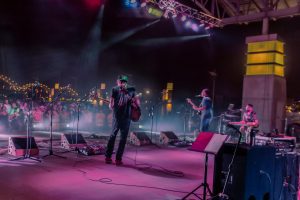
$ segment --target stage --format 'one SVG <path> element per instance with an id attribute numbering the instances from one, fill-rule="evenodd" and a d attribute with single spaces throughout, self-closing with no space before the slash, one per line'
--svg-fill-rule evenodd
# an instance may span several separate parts
<path id="1" fill-rule="evenodd" d="M 199 152 L 190 151 L 186 148 L 181 148 L 170 146 L 159 146 L 153 145 L 138 147 L 127 144 L 123 160 L 124 166 L 117 166 L 113 164 L 105 164 L 104 159 L 104 155 L 87 156 L 79 155 L 75 152 L 67 152 L 63 149 L 59 148 L 60 142 L 60 133 L 54 133 L 54 152 L 59 155 L 67 157 L 64 159 L 53 156 L 43 158 L 41 163 L 29 159 L 18 161 L 8 161 L 14 157 L 7 155 L 7 137 L 1 134 L 0 181 L 0 199 L 7 200 L 13 199 L 16 200 L 59 200 L 63 199 L 82 200 L 116 199 L 171 200 L 180 199 L 197 186 L 203 181 L 204 165 L 204 161 L 205 155 Z M 48 135 L 46 131 L 43 133 L 34 133 L 40 150 L 40 157 L 48 154 Z M 209 165 L 208 181 L 212 189 L 213 161 L 210 156 Z M 88 143 L 100 143 L 105 144 L 105 138 L 97 139 L 87 139 Z M 196 197 L 192 196 L 188 199 L 196 199 Z M 88 138 L 89 134 L 87 133 L 83 135 Z M 201 194 L 202 190 L 197 193 Z"/>

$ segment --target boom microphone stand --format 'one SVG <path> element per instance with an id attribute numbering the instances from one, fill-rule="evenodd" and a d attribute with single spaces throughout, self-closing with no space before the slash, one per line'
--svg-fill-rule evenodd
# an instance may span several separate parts
<path id="1" fill-rule="evenodd" d="M 44 158 L 50 156 L 55 156 L 57 157 L 66 159 L 66 157 L 54 154 L 53 151 L 53 144 L 52 146 L 53 138 L 53 133 L 52 135 L 53 129 L 53 107 L 54 103 L 56 103 L 61 95 L 63 93 L 58 94 L 54 101 L 52 100 L 49 105 L 50 107 L 50 139 L 49 150 L 49 154 L 42 157 Z"/>
<path id="2" fill-rule="evenodd" d="M 26 149 L 25 153 L 23 157 L 21 157 L 14 159 L 10 160 L 13 161 L 29 159 L 36 161 L 41 162 L 41 160 L 37 158 L 33 157 L 31 157 L 30 152 L 32 141 L 32 139 L 34 138 L 30 137 L 30 125 L 32 121 L 31 113 L 33 106 L 32 108 L 33 103 L 33 99 L 31 99 L 31 109 L 29 108 L 28 112 L 27 112 L 25 117 L 26 121 Z"/>
<path id="3" fill-rule="evenodd" d="M 31 91 L 31 106 L 28 107 L 28 112 L 27 110 L 25 118 L 26 120 L 26 149 L 25 153 L 23 157 L 15 158 L 17 159 L 12 159 L 12 161 L 20 160 L 29 159 L 36 161 L 41 162 L 41 160 L 37 158 L 33 157 L 31 157 L 30 152 L 30 151 L 32 144 L 32 139 L 34 139 L 30 137 L 30 130 L 31 132 L 30 126 L 31 128 L 30 124 L 32 123 L 32 117 L 33 101 L 34 91 L 35 87 L 39 86 L 39 83 L 37 82 L 32 86 Z"/>

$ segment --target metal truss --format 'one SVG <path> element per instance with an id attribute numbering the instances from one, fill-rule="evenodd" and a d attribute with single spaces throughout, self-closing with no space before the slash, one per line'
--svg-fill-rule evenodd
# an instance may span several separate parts
<path id="1" fill-rule="evenodd" d="M 172 17 L 173 16 L 184 15 L 190 18 L 196 19 L 197 20 L 201 23 L 203 23 L 207 24 L 212 27 L 221 27 L 222 25 L 221 20 L 215 17 L 205 13 L 198 10 L 182 4 L 174 0 L 146 0 L 147 3 L 151 3 L 157 5 L 161 10 L 165 11 L 164 16 L 168 18 L 170 13 Z"/>
<path id="2" fill-rule="evenodd" d="M 218 27 L 233 24 L 246 24 L 250 22 L 259 21 L 263 21 L 264 19 L 273 20 L 286 17 L 291 17 L 295 16 L 300 15 L 300 0 L 146 0 L 146 2 L 150 2 L 156 4 L 163 10 L 174 15 L 181 14 L 203 21 L 213 26 Z M 186 5 L 188 3 L 192 3 L 196 8 L 192 8 Z"/>
<path id="3" fill-rule="evenodd" d="M 203 12 L 209 15 L 213 16 L 222 20 L 223 25 L 246 23 L 256 21 L 261 21 L 266 18 L 268 19 L 275 20 L 279 18 L 290 17 L 300 15 L 300 0 L 187 0 L 192 2 Z"/>

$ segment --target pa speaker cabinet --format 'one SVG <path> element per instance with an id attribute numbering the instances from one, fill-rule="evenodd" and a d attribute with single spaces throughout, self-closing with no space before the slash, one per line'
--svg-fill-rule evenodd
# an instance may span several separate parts
<path id="1" fill-rule="evenodd" d="M 228 183 L 225 190 L 225 194 L 227 194 L 231 200 L 244 200 L 257 199 L 255 200 L 273 199 L 274 192 L 273 187 L 274 187 L 275 173 L 275 154 L 276 150 L 274 147 L 266 146 L 256 146 L 252 147 L 242 145 L 238 148 L 237 152 L 236 157 L 232 165 Z M 217 156 L 215 157 L 215 161 L 214 184 L 213 190 L 216 194 L 221 192 L 223 188 L 228 170 L 229 163 L 230 163 L 233 156 L 235 145 L 229 144 L 224 144 Z"/>
<path id="2" fill-rule="evenodd" d="M 8 148 L 8 153 L 9 155 L 18 156 L 23 156 L 26 154 L 27 142 L 27 138 L 25 137 L 9 137 Z M 28 154 L 31 156 L 37 155 L 39 154 L 39 150 L 35 141 L 34 137 L 29 137 L 28 142 Z"/>
<path id="3" fill-rule="evenodd" d="M 274 199 L 283 200 L 297 200 L 298 195 L 299 177 L 299 156 L 297 153 L 293 152 L 289 152 L 289 153 L 282 154 L 282 153 L 276 155 L 276 161 L 275 170 L 276 174 L 274 184 Z"/>
<path id="4" fill-rule="evenodd" d="M 152 144 L 152 143 L 150 139 L 145 132 L 131 132 L 130 135 L 130 143 L 137 146 L 149 145 Z"/>
<path id="5" fill-rule="evenodd" d="M 176 136 L 174 132 L 170 131 L 164 131 L 160 133 L 160 136 L 159 140 L 161 144 L 169 144 L 174 143 L 179 141 L 178 137 Z"/>
<path id="6" fill-rule="evenodd" d="M 68 134 L 62 134 L 61 137 L 61 144 L 62 148 L 69 149 L 67 150 L 78 148 L 82 148 L 86 146 L 87 146 L 87 144 L 85 140 L 82 135 L 83 134 L 77 134 L 77 138 L 76 140 L 76 135 L 75 133 L 72 133 Z"/>

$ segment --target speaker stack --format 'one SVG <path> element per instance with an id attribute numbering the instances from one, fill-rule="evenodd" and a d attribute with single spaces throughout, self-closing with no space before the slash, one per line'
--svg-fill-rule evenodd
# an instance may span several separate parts
<path id="1" fill-rule="evenodd" d="M 270 195 L 272 195 L 272 191 L 274 180 L 275 153 L 276 149 L 272 147 L 264 146 L 250 147 L 245 145 L 238 148 L 236 157 L 231 169 L 231 174 L 230 174 L 228 183 L 226 187 L 225 193 L 229 196 L 231 200 L 248 200 L 253 199 L 257 200 L 270 199 Z M 224 144 L 219 153 L 215 158 L 214 191 L 214 193 L 219 193 L 223 188 L 229 164 L 232 158 L 234 150 L 235 145 L 229 144 Z"/>
<path id="2" fill-rule="evenodd" d="M 9 155 L 18 156 L 23 156 L 26 154 L 27 142 L 27 138 L 25 137 L 9 137 L 8 148 L 8 153 Z M 34 137 L 29 137 L 28 142 L 28 153 L 30 156 L 34 156 L 39 154 L 39 150 L 35 141 Z"/>
<path id="3" fill-rule="evenodd" d="M 276 154 L 276 148 L 273 146 L 258 146 L 250 147 L 247 145 L 242 145 L 238 148 L 235 161 L 233 163 L 228 183 L 226 187 L 225 193 L 229 196 L 230 200 L 297 200 L 297 196 L 299 175 L 299 157 L 296 153 Z M 216 195 L 221 192 L 223 188 L 229 164 L 233 155 L 234 149 L 234 144 L 224 144 L 219 153 L 215 158 L 214 186 L 213 190 Z"/>
<path id="4" fill-rule="evenodd" d="M 275 163 L 276 161 L 275 170 L 276 174 L 274 184 L 274 199 L 283 200 L 297 200 L 299 182 L 298 184 L 299 178 L 299 163 L 300 159 L 298 154 L 294 152 L 288 152 L 290 153 L 282 154 L 278 154 L 277 153 Z"/>

